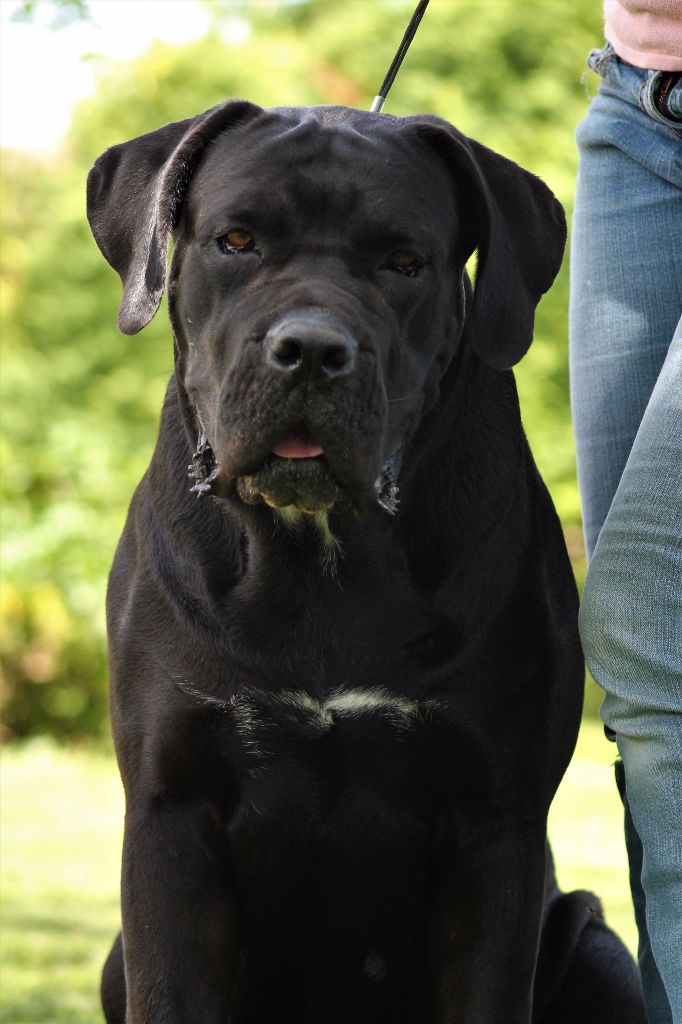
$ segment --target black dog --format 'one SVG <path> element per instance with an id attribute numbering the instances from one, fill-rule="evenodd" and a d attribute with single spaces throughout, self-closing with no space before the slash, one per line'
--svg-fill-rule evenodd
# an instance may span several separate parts
<path id="1" fill-rule="evenodd" d="M 530 346 L 536 304 L 558 271 L 566 236 L 562 209 L 541 181 L 433 117 L 396 118 L 341 108 L 263 110 L 246 102 L 231 102 L 106 151 L 89 174 L 88 211 L 95 239 L 125 285 L 118 325 L 133 334 L 153 317 L 163 292 L 168 233 L 175 243 L 168 288 L 176 360 L 153 460 L 134 498 L 111 574 L 108 604 L 114 734 L 127 797 L 123 874 L 123 931 L 104 969 L 103 998 L 108 1022 L 157 1024 L 640 1024 L 643 1020 L 636 969 L 589 894 L 557 892 L 546 846 L 547 810 L 573 750 L 580 717 L 583 670 L 576 628 L 577 598 L 559 524 L 524 438 L 511 367 Z M 464 267 L 475 248 L 479 251 L 475 294 Z"/>

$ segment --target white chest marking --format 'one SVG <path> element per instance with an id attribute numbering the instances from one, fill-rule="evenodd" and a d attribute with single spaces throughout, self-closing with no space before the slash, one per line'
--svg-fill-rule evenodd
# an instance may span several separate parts
<path id="1" fill-rule="evenodd" d="M 392 694 L 382 687 L 369 688 L 337 689 L 322 701 L 303 690 L 283 691 L 273 697 L 275 704 L 292 711 L 323 731 L 331 727 L 336 719 L 353 718 L 368 714 L 376 714 L 391 721 L 399 728 L 410 728 L 416 724 L 417 720 L 426 716 L 439 706 L 436 701 L 419 701 Z"/>

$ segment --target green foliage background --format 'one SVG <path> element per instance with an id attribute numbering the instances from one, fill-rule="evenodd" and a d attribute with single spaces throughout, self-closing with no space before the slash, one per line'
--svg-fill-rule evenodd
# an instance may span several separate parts
<path id="1" fill-rule="evenodd" d="M 97 95 L 79 106 L 61 151 L 43 160 L 18 152 L 2 152 L 2 310 L 4 349 L 2 368 L 3 562 L 1 651 L 5 665 L 3 683 L 4 718 L 10 737 L 48 731 L 64 739 L 105 734 L 106 674 L 103 611 L 106 576 L 131 493 L 150 456 L 164 387 L 172 367 L 171 337 L 163 309 L 143 335 L 126 339 L 114 328 L 120 286 L 91 239 L 84 210 L 85 177 L 92 162 L 107 146 L 199 112 L 228 97 L 241 96 L 265 105 L 339 103 L 367 107 L 377 89 L 414 6 L 413 1 L 347 0 L 239 3 L 207 2 L 213 26 L 204 39 L 182 47 L 154 44 L 143 57 L 127 65 L 102 63 Z M 587 52 L 602 41 L 598 0 L 575 0 L 571 5 L 544 0 L 433 0 L 387 104 L 387 113 L 434 112 L 543 177 L 570 211 L 577 165 L 572 134 L 588 103 L 583 64 Z M 538 463 L 552 491 L 580 569 L 579 512 L 569 414 L 567 367 L 567 266 L 538 312 L 535 344 L 518 373 L 525 423 Z M 225 27 L 237 16 L 249 21 L 252 31 L 246 44 L 230 43 Z"/>

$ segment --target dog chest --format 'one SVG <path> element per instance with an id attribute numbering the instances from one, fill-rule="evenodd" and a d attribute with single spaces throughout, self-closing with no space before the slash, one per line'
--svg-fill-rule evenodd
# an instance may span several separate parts
<path id="1" fill-rule="evenodd" d="M 321 702 L 303 691 L 285 691 L 276 696 L 244 694 L 235 700 L 231 724 L 232 758 L 240 779 L 240 800 L 229 826 L 229 850 L 244 934 L 244 988 L 253 993 L 248 977 L 272 976 L 285 960 L 286 988 L 299 984 L 309 991 L 319 990 L 320 1000 L 348 999 L 348 992 L 366 992 L 362 999 L 394 998 L 397 981 L 420 962 L 425 925 L 424 908 L 428 906 L 428 864 L 434 807 L 428 789 L 430 730 L 442 711 L 435 702 L 418 702 L 388 694 L 384 689 L 356 689 L 335 692 Z"/>
<path id="2" fill-rule="evenodd" d="M 382 688 L 338 689 L 321 701 L 303 690 L 268 693 L 250 691 L 235 696 L 230 703 L 228 755 L 240 781 L 240 800 L 232 826 L 249 817 L 279 820 L 293 817 L 301 825 L 323 826 L 345 816 L 370 803 L 382 807 L 387 812 L 422 817 L 424 806 L 412 791 L 433 772 L 434 737 L 441 734 L 445 709 L 436 701 L 420 701 L 390 693 Z"/>
<path id="3" fill-rule="evenodd" d="M 457 798 L 459 768 L 456 761 L 463 744 L 458 743 L 444 708 L 436 701 L 414 701 L 377 689 L 354 689 L 334 692 L 321 702 L 304 692 L 244 693 L 233 699 L 228 730 L 227 754 L 240 789 L 237 804 L 228 824 L 230 852 L 240 887 L 249 894 L 244 903 L 251 909 L 262 903 L 264 890 L 271 889 L 265 917 L 272 913 L 271 906 L 308 901 L 310 913 L 338 921 L 340 908 L 355 905 L 354 921 L 386 918 L 387 911 L 379 908 L 404 898 L 405 881 L 422 875 L 433 829 L 444 808 Z"/>

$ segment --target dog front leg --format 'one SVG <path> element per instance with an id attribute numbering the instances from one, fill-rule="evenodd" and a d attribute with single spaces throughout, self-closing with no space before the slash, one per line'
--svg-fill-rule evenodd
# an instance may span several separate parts
<path id="1" fill-rule="evenodd" d="M 125 831 L 122 880 L 123 940 L 127 994 L 127 1024 L 226 1024 L 238 953 L 237 917 L 228 882 L 228 866 L 221 854 L 219 828 L 206 809 L 194 804 L 158 798 L 127 808 Z"/>
<path id="2" fill-rule="evenodd" d="M 545 824 L 520 829 L 516 822 L 504 832 L 498 823 L 493 834 L 484 834 L 464 845 L 446 838 L 438 858 L 441 866 L 439 884 L 435 897 L 431 952 L 432 956 L 434 1012 L 432 1018 L 435 1024 L 531 1024 L 532 996 L 544 900 L 545 858 Z"/>

